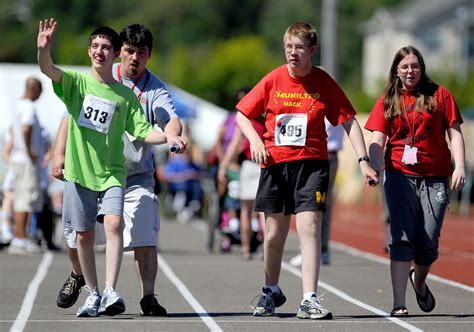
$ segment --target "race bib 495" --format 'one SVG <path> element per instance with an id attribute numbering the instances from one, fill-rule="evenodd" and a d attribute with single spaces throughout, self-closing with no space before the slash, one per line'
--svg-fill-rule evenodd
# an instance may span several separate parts
<path id="1" fill-rule="evenodd" d="M 288 114 L 280 114 L 276 116 L 275 131 L 275 145 L 278 146 L 292 145 L 295 146 L 304 146 L 306 142 L 307 130 L 307 120 L 308 122 L 307 114 L 295 113 L 290 113 Z"/>

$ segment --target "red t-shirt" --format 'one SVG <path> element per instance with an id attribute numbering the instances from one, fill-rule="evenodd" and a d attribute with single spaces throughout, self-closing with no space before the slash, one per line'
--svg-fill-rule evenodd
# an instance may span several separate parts
<path id="1" fill-rule="evenodd" d="M 446 88 L 439 86 L 435 93 L 437 107 L 431 114 L 425 111 L 421 112 L 414 112 L 415 97 L 404 92 L 402 105 L 408 111 L 390 120 L 384 118 L 383 96 L 380 96 L 372 110 L 365 126 L 368 130 L 382 132 L 388 136 L 385 155 L 385 169 L 396 171 L 413 176 L 450 176 L 452 172 L 451 163 L 451 156 L 446 139 L 446 130 L 456 122 L 462 123 L 463 119 L 452 95 Z M 405 145 L 412 145 L 417 148 L 417 163 L 413 165 L 407 165 L 402 161 Z"/>
<path id="2" fill-rule="evenodd" d="M 268 160 L 264 167 L 277 163 L 308 159 L 328 160 L 327 141 L 324 119 L 325 115 L 334 126 L 342 123 L 355 116 L 356 112 L 338 84 L 322 69 L 313 66 L 312 72 L 304 78 L 294 78 L 290 76 L 286 65 L 282 65 L 269 73 L 239 102 L 236 108 L 251 120 L 265 113 L 265 129 L 263 135 L 263 141 L 270 155 Z"/>

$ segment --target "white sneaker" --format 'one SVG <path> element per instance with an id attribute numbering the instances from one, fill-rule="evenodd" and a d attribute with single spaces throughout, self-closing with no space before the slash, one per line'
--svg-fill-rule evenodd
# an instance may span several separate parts
<path id="1" fill-rule="evenodd" d="M 4 225 L 2 226 L 1 239 L 1 243 L 7 244 L 11 242 L 13 238 L 13 234 L 11 228 Z"/>
<path id="2" fill-rule="evenodd" d="M 28 239 L 25 244 L 25 248 L 28 252 L 32 254 L 41 253 L 42 251 L 41 247 L 37 244 L 34 240 Z"/>
<path id="3" fill-rule="evenodd" d="M 297 267 L 301 266 L 302 262 L 302 258 L 301 255 L 297 255 L 290 259 L 290 262 L 289 262 L 291 266 Z"/>
<path id="4" fill-rule="evenodd" d="M 238 232 L 240 227 L 240 220 L 237 218 L 231 218 L 229 221 L 229 232 L 234 233 Z"/>
<path id="5" fill-rule="evenodd" d="M 39 253 L 43 252 L 42 251 L 40 247 L 30 239 L 24 239 L 16 238 L 14 237 L 11 241 L 10 245 L 8 248 L 8 253 L 10 254 L 29 255 Z"/>
<path id="6" fill-rule="evenodd" d="M 98 312 L 101 315 L 107 315 L 114 316 L 121 313 L 125 312 L 125 302 L 114 289 L 110 288 L 106 288 L 103 295 Z"/>
<path id="7" fill-rule="evenodd" d="M 101 298 L 97 290 L 91 291 L 87 286 L 83 287 L 89 292 L 89 294 L 83 306 L 81 306 L 77 312 L 77 317 L 97 317 L 98 315 L 98 309 L 101 302 Z"/>
<path id="8" fill-rule="evenodd" d="M 310 300 L 303 300 L 300 305 L 299 309 L 297 313 L 297 317 L 303 319 L 332 319 L 332 313 L 328 310 L 323 307 L 320 302 L 322 300 L 322 296 L 320 297 L 313 295 Z"/>
<path id="9" fill-rule="evenodd" d="M 254 219 L 251 220 L 251 225 L 252 231 L 256 233 L 260 231 L 260 222 L 259 220 L 254 218 Z"/>

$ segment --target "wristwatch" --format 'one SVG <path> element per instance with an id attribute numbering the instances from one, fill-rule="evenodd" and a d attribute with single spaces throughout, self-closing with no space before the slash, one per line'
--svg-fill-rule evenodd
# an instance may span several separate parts
<path id="1" fill-rule="evenodd" d="M 358 159 L 358 163 L 363 162 L 361 161 L 365 161 L 369 163 L 370 161 L 369 157 L 367 156 L 363 156 L 365 157 L 362 157 Z"/>

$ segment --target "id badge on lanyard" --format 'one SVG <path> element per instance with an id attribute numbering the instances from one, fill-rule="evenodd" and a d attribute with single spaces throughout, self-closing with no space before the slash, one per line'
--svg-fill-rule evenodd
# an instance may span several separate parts
<path id="1" fill-rule="evenodd" d="M 407 165 L 415 165 L 417 162 L 418 164 L 417 157 L 417 147 L 412 146 L 408 145 L 405 145 L 403 154 L 402 161 L 403 162 Z"/>
<path id="2" fill-rule="evenodd" d="M 414 127 L 410 126 L 410 122 L 408 116 L 408 112 L 409 108 L 408 104 L 405 108 L 405 103 L 403 98 L 402 100 L 402 104 L 404 109 L 404 113 L 406 118 L 408 127 L 409 127 L 411 136 L 412 144 L 410 145 L 406 145 L 404 146 L 404 150 L 402 158 L 402 162 L 403 162 L 407 165 L 414 165 L 418 163 L 417 156 L 417 147 L 413 146 L 413 142 L 415 135 L 416 130 L 415 127 L 415 110 L 412 110 L 413 118 L 413 126 Z"/>

